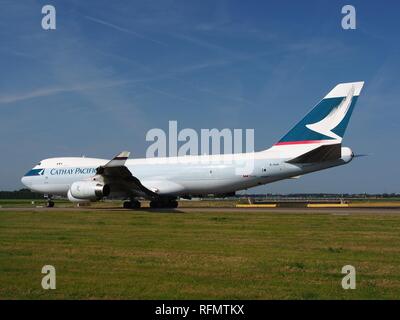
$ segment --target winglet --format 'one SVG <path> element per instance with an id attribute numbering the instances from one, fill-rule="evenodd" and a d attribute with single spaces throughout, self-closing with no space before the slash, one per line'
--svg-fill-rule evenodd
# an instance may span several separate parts
<path id="1" fill-rule="evenodd" d="M 127 151 L 123 151 L 117 155 L 104 166 L 107 167 L 113 167 L 124 166 L 126 161 L 128 158 L 130 154 L 131 153 Z"/>

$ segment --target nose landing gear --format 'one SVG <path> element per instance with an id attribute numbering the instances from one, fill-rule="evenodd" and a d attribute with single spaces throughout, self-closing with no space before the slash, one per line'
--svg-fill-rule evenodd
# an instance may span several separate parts
<path id="1" fill-rule="evenodd" d="M 48 194 L 45 194 L 44 197 L 47 201 L 46 202 L 46 207 L 48 208 L 50 208 L 54 207 L 55 204 L 53 200 L 52 202 L 52 195 Z"/>
<path id="2" fill-rule="evenodd" d="M 49 208 L 50 208 L 54 207 L 55 203 L 51 200 L 48 200 L 46 203 L 46 207 Z"/>

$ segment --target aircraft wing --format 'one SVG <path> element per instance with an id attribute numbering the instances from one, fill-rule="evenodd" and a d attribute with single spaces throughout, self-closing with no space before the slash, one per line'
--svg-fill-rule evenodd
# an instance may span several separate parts
<path id="1" fill-rule="evenodd" d="M 110 186 L 112 192 L 123 193 L 133 196 L 141 196 L 156 197 L 157 194 L 143 186 L 139 179 L 133 175 L 125 165 L 125 163 L 128 158 L 130 153 L 126 151 L 123 151 L 116 156 L 111 160 L 103 166 L 99 166 L 96 170 L 95 180 L 102 180 L 106 184 Z"/>

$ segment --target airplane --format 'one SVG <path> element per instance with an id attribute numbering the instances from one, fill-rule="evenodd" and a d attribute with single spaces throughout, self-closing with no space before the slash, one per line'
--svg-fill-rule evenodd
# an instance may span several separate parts
<path id="1" fill-rule="evenodd" d="M 95 158 L 77 157 L 61 157 L 42 160 L 22 177 L 21 182 L 32 191 L 48 195 L 47 207 L 54 207 L 53 195 L 65 196 L 72 202 L 85 202 L 96 201 L 109 197 L 117 197 L 125 199 L 123 207 L 129 209 L 140 208 L 140 198 L 150 199 L 150 208 L 177 208 L 177 197 L 188 198 L 210 194 L 219 195 L 233 195 L 237 191 L 286 179 L 299 177 L 305 174 L 349 163 L 355 156 L 350 148 L 342 146 L 342 140 L 350 118 L 363 86 L 365 82 L 352 82 L 337 84 L 315 107 L 282 138 L 269 149 L 256 152 L 229 154 L 222 155 L 225 161 L 221 165 L 221 155 L 196 155 L 158 158 L 128 159 L 130 153 L 126 151 L 120 153 L 111 160 Z M 240 169 L 249 166 L 250 172 L 243 173 Z"/>

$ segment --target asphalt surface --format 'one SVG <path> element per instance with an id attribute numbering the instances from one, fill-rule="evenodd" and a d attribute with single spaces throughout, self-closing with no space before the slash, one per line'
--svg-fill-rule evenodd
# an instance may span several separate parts
<path id="1" fill-rule="evenodd" d="M 161 213 L 235 213 L 233 212 L 242 213 L 262 212 L 270 214 L 272 213 L 287 214 L 324 214 L 341 215 L 364 214 L 380 215 L 385 214 L 395 215 L 400 214 L 400 208 L 392 208 L 388 207 L 376 208 L 356 208 L 352 207 L 342 208 L 224 208 L 196 207 L 172 209 L 158 209 L 142 208 L 138 210 L 130 210 L 117 207 L 92 207 L 56 207 L 52 208 L 40 207 L 20 207 L 8 208 L 4 207 L 0 208 L 0 212 L 33 212 L 68 212 L 91 211 L 130 212 L 135 213 L 135 211 L 154 213 L 160 212 Z"/>

